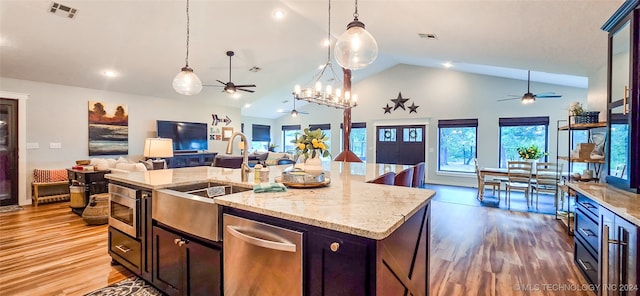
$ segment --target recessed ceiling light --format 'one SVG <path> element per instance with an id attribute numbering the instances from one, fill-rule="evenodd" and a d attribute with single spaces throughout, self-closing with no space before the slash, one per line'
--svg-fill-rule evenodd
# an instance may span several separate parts
<path id="1" fill-rule="evenodd" d="M 452 62 L 448 61 L 443 63 L 442 62 L 442 66 L 444 66 L 446 68 L 450 68 L 454 66 Z"/>
<path id="2" fill-rule="evenodd" d="M 250 108 L 251 106 L 251 104 L 247 103 L 244 105 L 244 108 Z"/>
<path id="3" fill-rule="evenodd" d="M 281 9 L 275 9 L 273 13 L 273 17 L 278 20 L 281 19 L 283 19 L 285 15 L 285 12 Z"/>
<path id="4" fill-rule="evenodd" d="M 322 41 L 322 45 L 325 47 L 327 47 L 331 45 L 331 43 L 330 39 L 325 39 Z"/>
<path id="5" fill-rule="evenodd" d="M 277 111 L 278 113 L 282 113 L 283 111 L 283 109 L 278 109 Z"/>
<path id="6" fill-rule="evenodd" d="M 118 75 L 115 71 L 111 70 L 104 70 L 102 74 L 107 77 L 109 78 L 113 78 L 118 76 Z"/>

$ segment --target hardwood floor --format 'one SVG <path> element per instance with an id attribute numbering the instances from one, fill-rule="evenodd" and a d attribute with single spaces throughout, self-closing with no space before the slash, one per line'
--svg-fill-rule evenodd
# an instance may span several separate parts
<path id="1" fill-rule="evenodd" d="M 430 295 L 596 295 L 585 291 L 557 291 L 561 286 L 565 289 L 574 288 L 586 283 L 573 262 L 572 251 L 573 247 L 572 238 L 567 236 L 563 227 L 552 216 L 433 201 L 432 206 L 431 238 Z M 42 204 L 37 208 L 27 206 L 21 211 L 0 214 L 0 295 L 81 295 L 131 276 L 122 266 L 111 266 L 107 250 L 107 226 L 87 226 L 78 215 L 72 214 L 67 203 Z M 534 291 L 519 291 L 526 288 L 534 289 Z"/>
<path id="2" fill-rule="evenodd" d="M 0 295 L 82 295 L 133 275 L 121 266 L 110 266 L 111 257 L 107 253 L 107 225 L 95 226 L 87 226 L 81 218 L 70 211 L 68 202 L 61 203 L 42 204 L 37 207 L 25 206 L 24 210 L 0 214 Z"/>

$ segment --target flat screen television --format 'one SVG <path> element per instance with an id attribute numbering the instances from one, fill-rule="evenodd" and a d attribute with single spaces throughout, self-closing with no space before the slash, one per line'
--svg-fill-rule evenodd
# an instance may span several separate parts
<path id="1" fill-rule="evenodd" d="M 205 123 L 183 122 L 169 121 L 157 120 L 157 136 L 160 138 L 171 138 L 173 141 L 173 148 L 174 152 L 195 152 L 208 150 L 208 140 L 207 133 L 208 125 Z"/>

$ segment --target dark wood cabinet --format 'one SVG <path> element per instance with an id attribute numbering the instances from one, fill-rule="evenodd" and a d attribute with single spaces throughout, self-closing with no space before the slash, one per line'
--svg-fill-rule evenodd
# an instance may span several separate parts
<path id="1" fill-rule="evenodd" d="M 627 0 L 601 28 L 609 33 L 608 50 L 608 89 L 607 120 L 608 124 L 607 163 L 608 172 L 607 183 L 620 188 L 640 193 L 640 139 L 640 0 Z"/>
<path id="2" fill-rule="evenodd" d="M 599 211 L 600 205 L 582 194 L 577 192 L 576 199 L 574 249 L 574 261 L 585 277 L 591 284 L 598 284 L 599 280 L 598 278 L 599 238 L 600 229 L 599 226 Z"/>
<path id="3" fill-rule="evenodd" d="M 307 239 L 308 244 L 306 249 L 308 266 L 307 271 L 308 276 L 307 295 L 350 295 L 354 296 L 361 295 L 363 296 L 370 295 L 373 288 L 367 284 L 373 276 L 367 259 L 372 250 L 366 246 L 371 243 L 364 239 L 359 239 L 339 234 L 325 234 L 317 232 L 309 232 Z"/>
<path id="4" fill-rule="evenodd" d="M 601 295 L 637 295 L 640 282 L 640 274 L 638 270 L 639 259 L 638 255 L 639 238 L 638 233 L 639 231 L 638 226 L 626 220 L 606 209 L 600 208 L 601 237 L 600 266 L 601 266 L 599 279 L 603 289 L 607 289 L 606 293 Z"/>
<path id="5" fill-rule="evenodd" d="M 191 153 L 189 154 L 176 154 L 172 157 L 165 159 L 168 168 L 179 168 L 183 167 L 204 166 L 211 166 L 215 157 L 218 153 Z"/>
<path id="6" fill-rule="evenodd" d="M 207 244 L 189 236 L 153 225 L 153 284 L 168 295 L 222 295 L 222 275 L 221 270 L 222 248 Z"/>

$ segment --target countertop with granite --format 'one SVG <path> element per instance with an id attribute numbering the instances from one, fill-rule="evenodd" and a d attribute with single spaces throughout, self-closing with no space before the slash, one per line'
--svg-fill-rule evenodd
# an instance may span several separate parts
<path id="1" fill-rule="evenodd" d="M 619 216 L 640 227 L 640 194 L 636 194 L 616 188 L 605 183 L 599 183 L 573 182 L 568 184 L 569 187 L 586 196 L 592 199 Z"/>
<path id="2" fill-rule="evenodd" d="M 217 204 L 315 226 L 378 240 L 384 239 L 394 231 L 436 194 L 432 190 L 365 183 L 388 171 L 398 172 L 410 166 L 382 164 L 332 162 L 326 162 L 322 164 L 331 183 L 327 186 L 318 188 L 298 189 L 289 188 L 286 192 L 260 193 L 248 191 L 217 197 L 214 200 Z M 249 173 L 249 182 L 241 182 L 240 170 L 214 167 L 193 167 L 185 168 L 106 175 L 107 179 L 154 190 L 207 182 L 251 188 L 255 185 L 253 181 L 253 173 Z M 293 169 L 288 164 L 279 166 L 270 166 L 270 182 L 284 171 Z"/>

